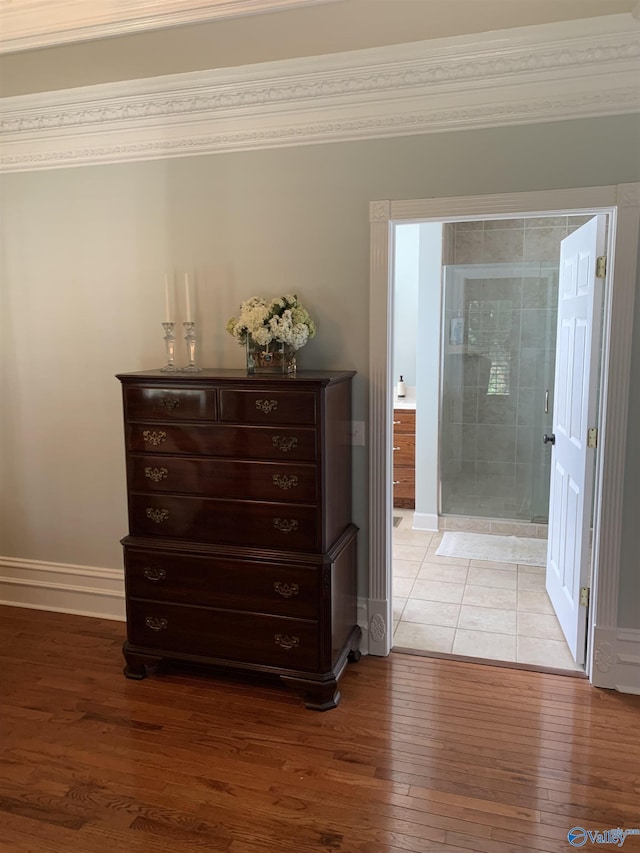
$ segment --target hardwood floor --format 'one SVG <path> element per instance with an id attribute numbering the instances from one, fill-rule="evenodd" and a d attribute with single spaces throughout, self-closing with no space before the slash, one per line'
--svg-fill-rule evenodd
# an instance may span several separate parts
<path id="1" fill-rule="evenodd" d="M 342 704 L 326 713 L 305 710 L 300 696 L 280 685 L 176 670 L 137 682 L 123 678 L 121 646 L 125 630 L 123 623 L 0 606 L 0 852 L 7 853 L 178 853 L 194 851 L 293 853 L 330 850 L 345 853 L 433 852 L 555 853 L 572 849 L 566 833 L 576 825 L 592 830 L 640 828 L 640 698 L 598 690 L 582 679 L 393 653 L 386 659 L 367 657 L 347 668 L 342 680 Z M 640 849 L 639 835 L 626 838 L 623 850 Z"/>

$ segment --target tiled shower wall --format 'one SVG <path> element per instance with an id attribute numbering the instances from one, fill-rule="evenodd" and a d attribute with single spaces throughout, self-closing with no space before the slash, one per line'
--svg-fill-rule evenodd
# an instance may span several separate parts
<path id="1" fill-rule="evenodd" d="M 442 513 L 497 518 L 544 521 L 548 512 L 550 447 L 542 444 L 543 433 L 550 431 L 553 396 L 557 302 L 557 269 L 549 276 L 550 265 L 558 266 L 561 240 L 590 217 L 565 216 L 451 223 L 445 226 L 444 255 L 450 265 L 504 264 L 509 275 L 493 278 L 469 278 L 459 292 L 445 291 L 444 375 L 442 405 L 441 458 Z M 500 340 L 503 384 L 496 387 L 495 370 L 489 387 L 492 360 L 497 361 L 496 351 L 487 353 L 488 340 Z M 462 341 L 455 341 L 451 321 L 462 317 Z M 527 263 L 525 275 L 513 271 L 513 265 Z M 547 272 L 541 278 L 534 272 L 537 264 L 545 265 Z M 549 394 L 549 415 L 543 413 L 546 390 Z"/>

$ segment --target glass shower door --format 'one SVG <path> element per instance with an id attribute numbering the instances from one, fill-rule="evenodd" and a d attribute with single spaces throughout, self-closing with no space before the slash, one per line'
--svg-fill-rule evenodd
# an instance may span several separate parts
<path id="1" fill-rule="evenodd" d="M 445 266 L 444 272 L 441 433 L 440 452 L 441 513 L 543 522 L 548 516 L 550 451 L 541 438 L 551 418 L 557 306 L 557 264 L 516 263 Z M 548 412 L 544 413 L 547 389 L 549 393 Z"/>

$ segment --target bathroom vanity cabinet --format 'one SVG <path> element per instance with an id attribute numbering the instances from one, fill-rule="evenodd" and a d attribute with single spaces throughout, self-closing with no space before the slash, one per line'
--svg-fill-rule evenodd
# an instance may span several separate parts
<path id="1" fill-rule="evenodd" d="M 351 517 L 351 372 L 300 372 L 292 376 L 248 376 L 243 371 L 204 371 L 192 374 L 169 374 L 158 371 L 118 375 L 123 391 L 128 497 L 129 533 L 124 539 L 127 621 L 127 639 L 123 648 L 128 678 L 143 678 L 149 669 L 168 660 L 271 674 L 304 692 L 307 707 L 323 710 L 336 706 L 340 697 L 337 682 L 348 660 L 357 660 L 361 632 L 356 623 L 356 530 Z"/>
<path id="2" fill-rule="evenodd" d="M 394 408 L 393 415 L 393 507 L 415 509 L 415 409 L 403 408 Z"/>

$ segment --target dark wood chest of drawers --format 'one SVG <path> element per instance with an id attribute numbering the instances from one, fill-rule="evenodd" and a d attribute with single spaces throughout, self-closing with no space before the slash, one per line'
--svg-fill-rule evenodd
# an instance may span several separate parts
<path id="1" fill-rule="evenodd" d="M 304 691 L 307 707 L 324 710 L 336 706 L 340 697 L 337 682 L 348 660 L 357 659 L 360 630 L 356 623 L 356 533 L 351 517 L 351 372 L 299 372 L 294 376 L 248 376 L 240 371 L 204 371 L 198 374 L 170 375 L 157 371 L 118 375 L 123 387 L 130 534 L 123 539 L 127 606 L 126 676 L 139 679 L 165 659 L 272 674 Z"/>

